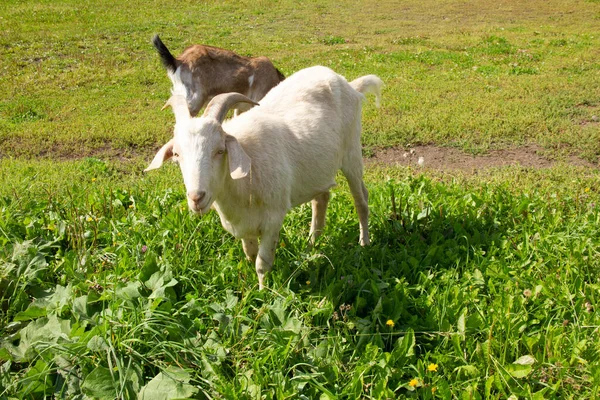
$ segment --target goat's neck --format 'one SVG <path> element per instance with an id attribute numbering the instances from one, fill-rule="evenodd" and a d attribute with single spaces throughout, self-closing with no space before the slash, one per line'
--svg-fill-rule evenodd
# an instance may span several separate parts
<path id="1" fill-rule="evenodd" d="M 245 178 L 233 180 L 228 173 L 224 175 L 220 189 L 215 195 L 215 202 L 217 203 L 219 211 L 229 220 L 233 221 L 243 214 L 239 209 L 244 209 L 252 206 L 254 200 L 253 196 L 252 171 Z"/>

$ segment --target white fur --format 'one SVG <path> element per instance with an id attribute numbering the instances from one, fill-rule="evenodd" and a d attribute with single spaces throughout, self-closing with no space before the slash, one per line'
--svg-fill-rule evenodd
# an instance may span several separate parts
<path id="1" fill-rule="evenodd" d="M 312 200 L 313 213 L 310 236 L 312 244 L 323 229 L 330 188 L 335 185 L 336 172 L 341 169 L 348 181 L 359 217 L 361 246 L 369 244 L 368 225 L 368 194 L 362 179 L 363 169 L 360 138 L 362 93 L 375 93 L 379 102 L 382 81 L 374 75 L 359 78 L 349 84 L 344 78 L 325 67 L 312 67 L 298 72 L 282 82 L 268 93 L 256 107 L 222 124 L 211 116 L 225 95 L 215 97 L 201 118 L 185 118 L 175 107 L 182 108 L 181 102 L 171 101 L 177 120 L 174 137 L 157 155 L 147 170 L 159 167 L 170 149 L 177 154 L 187 191 L 189 208 L 199 213 L 206 213 L 212 205 L 218 213 L 224 228 L 242 240 L 247 258 L 255 262 L 260 288 L 264 287 L 264 274 L 271 269 L 284 217 L 292 207 Z M 227 156 L 218 152 L 226 149 Z"/>

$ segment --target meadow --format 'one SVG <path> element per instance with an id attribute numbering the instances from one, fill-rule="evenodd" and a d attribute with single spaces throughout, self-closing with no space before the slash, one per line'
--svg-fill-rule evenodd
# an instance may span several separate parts
<path id="1" fill-rule="evenodd" d="M 598 166 L 600 151 L 600 6 L 598 0 L 505 2 L 413 1 L 262 1 L 98 2 L 5 0 L 0 6 L 0 283 L 0 399 L 131 399 L 287 399 L 519 399 L 592 399 L 600 397 L 600 170 L 568 164 L 572 154 Z M 199 218 L 188 212 L 178 166 L 170 164 L 149 174 L 141 173 L 157 149 L 172 135 L 173 115 L 160 109 L 169 95 L 170 83 L 149 40 L 157 32 L 175 55 L 191 44 L 204 42 L 246 55 L 267 55 L 285 75 L 320 63 L 351 79 L 374 72 L 386 82 L 381 109 L 370 98 L 363 108 L 363 144 L 366 157 L 386 147 L 433 144 L 475 154 L 533 144 L 556 163 L 552 168 L 492 167 L 471 173 L 371 164 L 366 168 L 372 246 L 358 246 L 358 222 L 346 183 L 341 175 L 332 196 L 325 233 L 311 250 L 307 244 L 311 205 L 295 208 L 287 216 L 266 290 L 258 291 L 254 267 L 245 261 L 240 242 L 224 231 L 215 212 Z"/>

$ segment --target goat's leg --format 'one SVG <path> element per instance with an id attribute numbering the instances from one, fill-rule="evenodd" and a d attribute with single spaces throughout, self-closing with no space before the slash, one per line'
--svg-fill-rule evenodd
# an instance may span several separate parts
<path id="1" fill-rule="evenodd" d="M 265 229 L 260 239 L 258 250 L 258 254 L 255 266 L 259 284 L 259 290 L 264 289 L 264 282 L 265 274 L 271 271 L 275 256 L 275 252 L 279 239 L 279 232 L 281 225 L 280 225 L 273 229 Z"/>
<path id="2" fill-rule="evenodd" d="M 368 193 L 363 181 L 362 180 L 355 186 L 360 186 L 357 188 L 351 189 L 352 194 L 354 198 L 356 208 L 359 219 L 360 231 L 360 237 L 359 242 L 361 246 L 365 246 L 370 244 L 368 222 L 369 215 L 368 202 Z"/>
<path id="3" fill-rule="evenodd" d="M 258 242 L 257 238 L 243 238 L 242 241 L 243 249 L 246 256 L 247 260 L 253 263 L 255 262 L 258 254 Z"/>
<path id="4" fill-rule="evenodd" d="M 352 194 L 359 219 L 360 231 L 360 235 L 359 242 L 362 247 L 370 244 L 368 225 L 369 210 L 368 207 L 368 192 L 364 184 L 362 177 L 362 158 L 357 163 L 353 164 L 350 164 L 355 166 L 347 169 L 343 168 L 341 169 L 347 179 Z"/>
<path id="5" fill-rule="evenodd" d="M 330 198 L 330 193 L 331 192 L 327 191 L 316 196 L 312 201 L 312 217 L 310 233 L 310 245 L 313 246 L 320 235 L 325 225 L 326 212 Z"/>

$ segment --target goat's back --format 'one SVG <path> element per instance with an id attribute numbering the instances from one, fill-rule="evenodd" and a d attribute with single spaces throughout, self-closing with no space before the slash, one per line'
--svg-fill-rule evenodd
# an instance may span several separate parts
<path id="1" fill-rule="evenodd" d="M 318 66 L 302 70 L 292 75 L 268 92 L 258 105 L 245 113 L 225 123 L 225 130 L 236 136 L 270 135 L 272 131 L 279 131 L 275 134 L 280 137 L 290 135 L 301 141 L 319 140 L 322 146 L 328 145 L 342 150 L 343 144 L 349 137 L 358 143 L 360 134 L 360 126 L 356 126 L 357 120 L 360 121 L 361 105 L 364 96 L 353 88 L 343 77 L 326 67 Z"/>
<path id="2" fill-rule="evenodd" d="M 360 127 L 361 103 L 364 96 L 352 88 L 345 79 L 326 67 L 312 67 L 295 73 L 270 91 L 254 108 L 224 123 L 223 128 L 226 132 L 235 136 L 253 161 L 253 171 L 258 185 L 268 181 L 269 185 L 261 189 L 265 192 L 272 192 L 275 186 L 283 187 L 292 182 L 290 189 L 274 191 L 289 199 L 289 205 L 296 205 L 308 201 L 318 194 L 328 190 L 335 182 L 335 175 L 349 153 L 360 154 Z"/>
<path id="3" fill-rule="evenodd" d="M 303 106 L 311 109 L 320 108 L 325 108 L 330 105 L 354 106 L 362 100 L 363 96 L 351 87 L 345 79 L 327 67 L 315 66 L 298 71 L 283 81 L 269 92 L 260 102 L 260 109 L 272 113 L 286 113 L 290 110 Z"/>

